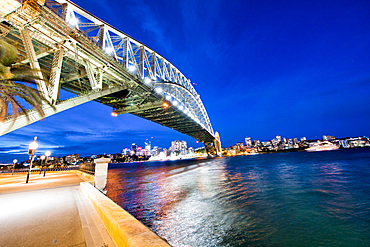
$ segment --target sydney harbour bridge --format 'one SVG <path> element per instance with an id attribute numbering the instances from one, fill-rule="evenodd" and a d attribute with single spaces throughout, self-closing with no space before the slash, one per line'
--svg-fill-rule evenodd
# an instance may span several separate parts
<path id="1" fill-rule="evenodd" d="M 53 106 L 44 103 L 43 107 L 46 117 L 93 100 L 112 108 L 112 115 L 129 113 L 171 128 L 194 138 L 204 144 L 209 153 L 219 154 L 221 146 L 218 134 L 214 132 L 205 108 L 198 94 L 192 85 L 191 81 L 177 68 L 162 56 L 143 44 L 86 11 L 72 2 L 67 0 L 0 0 L 0 35 L 16 45 L 18 54 L 16 66 L 34 69 L 36 77 L 43 80 L 35 80 L 38 90 Z M 29 119 L 20 115 L 13 124 L 10 116 L 0 127 L 1 135 L 40 120 L 41 116 L 32 108 L 29 112 Z M 67 99 L 59 100 L 60 89 L 70 92 L 74 96 Z"/>

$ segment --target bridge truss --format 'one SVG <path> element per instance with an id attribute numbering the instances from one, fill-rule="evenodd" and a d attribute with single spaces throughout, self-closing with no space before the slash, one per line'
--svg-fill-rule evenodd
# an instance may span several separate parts
<path id="1" fill-rule="evenodd" d="M 46 110 L 46 116 L 51 115 L 74 106 L 79 102 L 94 100 L 113 108 L 113 114 L 130 113 L 171 128 L 188 135 L 204 143 L 211 149 L 216 139 L 207 113 L 200 97 L 189 80 L 176 67 L 163 57 L 148 47 L 89 13 L 72 2 L 67 0 L 27 0 L 23 1 L 9 0 L 0 0 L 2 6 L 0 24 L 0 35 L 10 40 L 17 45 L 19 58 L 15 66 L 24 67 L 29 67 L 39 70 L 37 77 L 46 79 L 36 81 L 39 92 L 54 105 L 56 110 Z M 34 117 L 28 122 L 20 119 L 18 123 L 13 124 L 10 119 L 2 126 L 3 134 L 38 120 L 37 114 L 33 113 Z M 60 88 L 78 96 L 66 101 L 59 101 Z"/>

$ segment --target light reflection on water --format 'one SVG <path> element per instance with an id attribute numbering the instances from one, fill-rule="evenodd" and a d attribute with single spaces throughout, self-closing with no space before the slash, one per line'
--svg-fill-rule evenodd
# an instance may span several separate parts
<path id="1" fill-rule="evenodd" d="M 316 245 L 335 246 L 369 246 L 370 216 L 370 183 L 369 179 L 370 157 L 369 149 L 314 153 L 294 153 L 272 154 L 180 162 L 123 164 L 110 166 L 108 177 L 107 195 L 166 240 L 173 246 L 312 246 Z"/>

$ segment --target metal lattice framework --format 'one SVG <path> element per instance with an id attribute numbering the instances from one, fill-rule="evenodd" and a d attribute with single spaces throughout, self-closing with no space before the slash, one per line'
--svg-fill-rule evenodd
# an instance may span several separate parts
<path id="1" fill-rule="evenodd" d="M 113 107 L 115 113 L 131 113 L 172 128 L 189 135 L 203 142 L 212 142 L 216 139 L 208 116 L 200 97 L 189 80 L 171 63 L 153 50 L 86 11 L 70 1 L 66 0 L 29 0 L 25 1 L 7 0 L 0 0 L 1 4 L 5 6 L 11 5 L 12 7 L 1 12 L 1 18 L 0 33 L 18 44 L 20 57 L 17 66 L 26 66 L 48 72 L 48 84 L 43 80 L 37 81 L 37 85 L 40 92 L 55 105 L 68 103 L 59 101 L 59 92 L 61 88 L 85 98 L 94 95 L 91 99 Z M 121 89 L 110 92 L 103 92 L 117 87 Z M 163 103 L 167 103 L 170 107 L 164 110 Z M 42 79 L 44 75 L 39 71 L 38 77 Z M 104 94 L 96 94 L 97 90 Z"/>
<path id="2" fill-rule="evenodd" d="M 92 15 L 70 1 L 60 0 L 56 2 L 63 3 L 63 8 L 59 12 L 65 16 L 65 21 L 72 27 L 80 31 L 99 47 L 121 64 L 128 70 L 142 79 L 147 84 L 153 88 L 157 88 L 156 92 L 166 97 L 166 99 L 176 103 L 182 110 L 208 130 L 213 133 L 212 127 L 209 119 L 200 97 L 188 79 L 173 65 L 163 57 L 148 47 Z"/>

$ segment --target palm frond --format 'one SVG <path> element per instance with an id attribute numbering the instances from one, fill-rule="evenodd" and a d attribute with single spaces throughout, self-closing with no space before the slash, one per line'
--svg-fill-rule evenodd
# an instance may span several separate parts
<path id="1" fill-rule="evenodd" d="M 46 117 L 41 104 L 45 103 L 55 108 L 45 97 L 38 92 L 38 90 L 29 85 L 36 85 L 35 80 L 41 80 L 48 85 L 47 81 L 34 75 L 36 75 L 38 71 L 32 69 L 21 67 L 13 68 L 9 68 L 15 61 L 17 53 L 17 49 L 12 45 L 8 43 L 3 39 L 0 39 L 0 122 L 4 122 L 7 116 L 9 102 L 11 108 L 13 124 L 20 114 L 24 115 L 29 121 L 29 112 L 21 103 L 19 99 L 30 105 L 33 109 L 39 113 L 41 117 Z"/>

